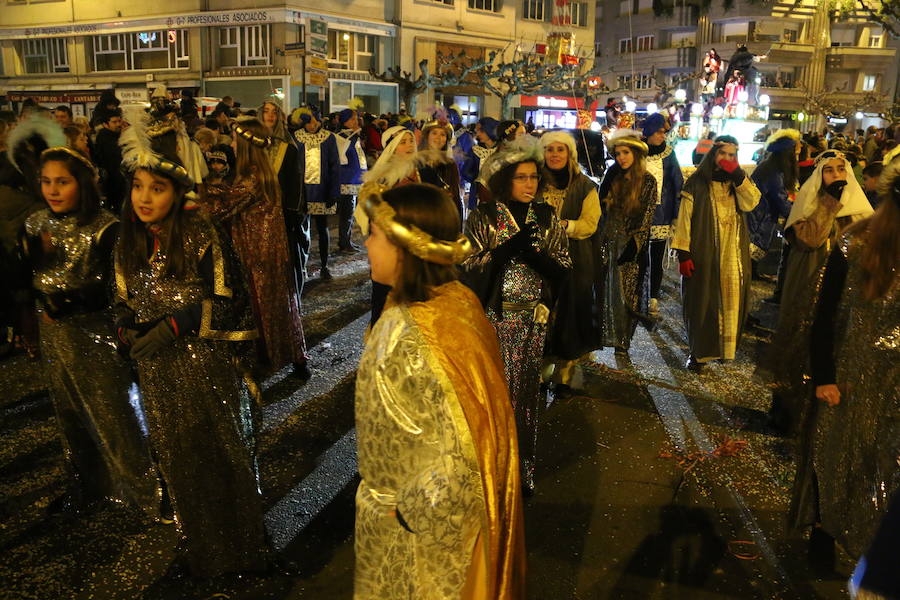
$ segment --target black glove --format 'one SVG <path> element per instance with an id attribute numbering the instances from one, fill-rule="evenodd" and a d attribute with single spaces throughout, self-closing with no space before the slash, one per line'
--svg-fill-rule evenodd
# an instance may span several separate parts
<path id="1" fill-rule="evenodd" d="M 832 183 L 825 187 L 825 191 L 831 196 L 837 200 L 840 200 L 844 189 L 848 182 L 844 180 L 837 180 L 832 182 Z"/>
<path id="2" fill-rule="evenodd" d="M 130 353 L 130 357 L 136 360 L 140 360 L 151 357 L 174 342 L 177 337 L 174 331 L 165 318 L 142 336 L 138 337 L 134 342 Z"/>
<path id="3" fill-rule="evenodd" d="M 740 187 L 744 181 L 746 177 L 746 173 L 739 167 L 730 174 L 735 187 Z"/>
<path id="4" fill-rule="evenodd" d="M 617 262 L 618 265 L 620 265 L 633 261 L 637 253 L 637 246 L 634 238 L 631 238 L 620 256 Z"/>
<path id="5" fill-rule="evenodd" d="M 513 257 L 528 251 L 533 247 L 534 241 L 539 233 L 537 225 L 533 223 L 527 223 L 518 232 L 494 249 L 494 253 L 503 260 L 507 260 Z"/>

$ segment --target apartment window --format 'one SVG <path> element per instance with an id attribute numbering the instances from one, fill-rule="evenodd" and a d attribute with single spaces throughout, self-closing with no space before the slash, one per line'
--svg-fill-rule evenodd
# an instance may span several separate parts
<path id="1" fill-rule="evenodd" d="M 250 66 L 266 66 L 271 64 L 271 34 L 269 25 L 253 25 L 249 26 L 242 26 L 218 28 L 217 66 L 223 68 Z"/>
<path id="2" fill-rule="evenodd" d="M 588 4 L 584 2 L 575 2 L 570 4 L 571 16 L 571 21 L 574 26 L 585 27 L 587 26 L 588 10 Z"/>
<path id="3" fill-rule="evenodd" d="M 783 41 L 790 43 L 796 43 L 798 39 L 798 31 L 793 29 L 783 29 Z"/>
<path id="4" fill-rule="evenodd" d="M 356 70 L 361 71 L 368 72 L 370 68 L 377 68 L 377 37 L 373 35 L 363 34 L 356 34 L 356 45 L 354 54 Z"/>
<path id="5" fill-rule="evenodd" d="M 632 52 L 632 38 L 626 38 L 624 39 L 620 39 L 618 49 L 619 54 L 624 54 Z"/>
<path id="6" fill-rule="evenodd" d="M 523 0 L 523 18 L 529 20 L 545 21 L 545 8 L 546 4 L 545 0 Z"/>
<path id="7" fill-rule="evenodd" d="M 633 11 L 633 0 L 620 0 L 619 5 L 619 16 L 625 16 L 629 14 Z"/>
<path id="8" fill-rule="evenodd" d="M 454 2 L 454 0 L 432 0 L 432 2 L 449 6 L 453 6 Z"/>
<path id="9" fill-rule="evenodd" d="M 636 89 L 648 89 L 652 87 L 652 80 L 650 74 L 639 74 L 636 79 Z"/>
<path id="10" fill-rule="evenodd" d="M 621 88 L 631 89 L 632 85 L 632 75 L 623 75 L 618 77 L 619 83 Z"/>
<path id="11" fill-rule="evenodd" d="M 882 48 L 883 34 L 881 33 L 872 33 L 869 38 L 869 42 L 868 47 L 873 48 Z"/>
<path id="12" fill-rule="evenodd" d="M 468 0 L 468 9 L 479 10 L 494 12 L 499 12 L 500 8 L 501 0 Z"/>
<path id="13" fill-rule="evenodd" d="M 190 64 L 188 34 L 188 30 L 161 30 L 145 32 L 92 36 L 90 40 L 93 56 L 94 71 L 119 71 L 142 70 L 177 69 L 188 68 Z"/>
<path id="14" fill-rule="evenodd" d="M 50 39 L 27 39 L 21 41 L 20 52 L 25 73 L 31 74 L 50 73 L 62 73 L 69 72 L 69 67 L 66 42 L 66 38 L 54 38 Z"/>
<path id="15" fill-rule="evenodd" d="M 646 35 L 644 36 L 639 36 L 637 39 L 637 46 L 638 52 L 646 51 L 654 49 L 655 43 L 655 35 Z"/>
<path id="16" fill-rule="evenodd" d="M 864 75 L 863 80 L 863 91 L 875 91 L 877 84 L 877 75 Z"/>
<path id="17" fill-rule="evenodd" d="M 328 64 L 329 68 L 344 70 L 350 70 L 351 60 L 351 46 L 352 34 L 348 32 L 332 29 L 328 29 Z"/>

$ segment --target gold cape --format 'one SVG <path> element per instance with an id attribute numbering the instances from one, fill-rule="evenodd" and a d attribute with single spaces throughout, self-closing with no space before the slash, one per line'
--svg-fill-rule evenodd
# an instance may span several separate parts
<path id="1" fill-rule="evenodd" d="M 430 301 L 403 306 L 389 306 L 372 330 L 357 376 L 356 415 L 362 481 L 357 495 L 356 598 L 448 598 L 517 600 L 524 597 L 525 551 L 516 431 L 496 335 L 474 293 L 457 281 L 438 287 Z M 390 509 L 398 510 L 414 534 L 401 529 Z"/>

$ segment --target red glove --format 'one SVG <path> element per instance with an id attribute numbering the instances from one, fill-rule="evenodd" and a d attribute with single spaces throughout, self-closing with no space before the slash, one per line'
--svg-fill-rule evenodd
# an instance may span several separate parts
<path id="1" fill-rule="evenodd" d="M 692 259 L 689 258 L 679 263 L 679 270 L 681 275 L 686 278 L 691 278 L 695 270 L 695 266 Z"/>
<path id="2" fill-rule="evenodd" d="M 718 161 L 718 166 L 728 173 L 730 174 L 734 172 L 740 166 L 737 160 L 727 161 L 723 159 L 723 160 Z"/>

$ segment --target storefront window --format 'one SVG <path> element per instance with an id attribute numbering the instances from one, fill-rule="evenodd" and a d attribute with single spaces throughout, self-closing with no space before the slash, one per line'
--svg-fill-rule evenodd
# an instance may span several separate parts
<path id="1" fill-rule="evenodd" d="M 398 108 L 398 92 L 396 84 L 334 80 L 330 80 L 330 110 L 335 111 L 346 108 L 352 98 L 359 98 L 363 103 L 365 111 L 375 114 L 380 114 L 388 112 L 396 112 Z"/>

